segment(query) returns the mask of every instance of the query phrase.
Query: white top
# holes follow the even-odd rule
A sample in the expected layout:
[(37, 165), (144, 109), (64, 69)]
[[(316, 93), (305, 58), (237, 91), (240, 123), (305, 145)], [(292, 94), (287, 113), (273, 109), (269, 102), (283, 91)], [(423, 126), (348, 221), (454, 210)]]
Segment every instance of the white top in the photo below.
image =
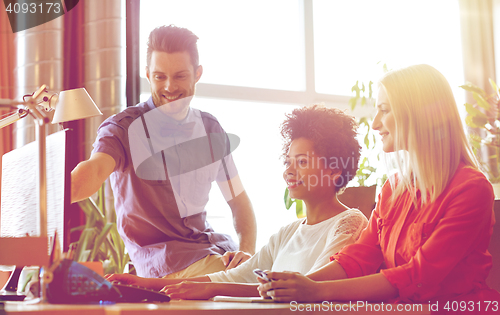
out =
[(257, 268), (264, 270), (281, 271), (291, 271), (306, 274), (316, 271), (330, 261), (330, 257), (339, 251), (343, 246), (354, 243), (359, 237), (362, 230), (366, 227), (368, 222), (365, 216), (358, 209), (349, 209), (329, 219), (313, 225), (306, 225), (306, 219), (301, 219), (281, 228), (279, 232), (271, 236), (269, 243), (262, 247), (260, 251), (247, 261), (234, 269), (219, 272), (208, 275), (212, 282), (224, 282), (257, 283), (256, 277), (252, 271)]

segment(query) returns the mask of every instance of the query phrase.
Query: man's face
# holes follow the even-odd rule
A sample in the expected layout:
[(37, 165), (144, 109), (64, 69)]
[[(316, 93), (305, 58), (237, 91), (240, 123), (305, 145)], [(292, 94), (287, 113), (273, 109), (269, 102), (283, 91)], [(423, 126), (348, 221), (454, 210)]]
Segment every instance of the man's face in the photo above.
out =
[(189, 104), (191, 99), (195, 92), (195, 85), (201, 77), (203, 67), (199, 66), (195, 69), (191, 62), (189, 52), (184, 52), (168, 53), (160, 51), (153, 51), (151, 57), (150, 65), (146, 69), (146, 75), (150, 83), (152, 96), (155, 106), (161, 109), (167, 115), (177, 120), (181, 120), (185, 118), (189, 110)]

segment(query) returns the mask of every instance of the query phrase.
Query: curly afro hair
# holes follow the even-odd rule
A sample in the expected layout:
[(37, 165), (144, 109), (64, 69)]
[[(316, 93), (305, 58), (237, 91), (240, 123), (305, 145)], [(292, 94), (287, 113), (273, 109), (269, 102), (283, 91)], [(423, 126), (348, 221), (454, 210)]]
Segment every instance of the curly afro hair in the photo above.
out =
[(313, 142), (316, 154), (326, 158), (326, 161), (335, 161), (335, 163), (329, 163), (329, 167), (335, 166), (338, 169), (342, 169), (341, 180), (337, 180), (335, 184), (336, 192), (340, 191), (354, 176), (358, 168), (361, 148), (356, 138), (358, 125), (353, 117), (336, 108), (328, 108), (322, 105), (312, 105), (293, 110), (292, 114), (287, 114), (285, 120), (281, 126), (281, 134), (284, 140), (282, 159), (285, 159), (292, 141), (299, 138), (305, 138)]

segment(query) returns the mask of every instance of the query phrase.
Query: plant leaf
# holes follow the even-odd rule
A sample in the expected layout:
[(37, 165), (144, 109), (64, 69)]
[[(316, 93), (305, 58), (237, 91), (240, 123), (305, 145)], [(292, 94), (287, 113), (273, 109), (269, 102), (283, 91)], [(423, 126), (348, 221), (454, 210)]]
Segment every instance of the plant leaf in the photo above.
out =
[(129, 255), (127, 252), (125, 255), (124, 253), (123, 259), (121, 263), (121, 268), (116, 272), (120, 273), (124, 273), (124, 270), (126, 265), (130, 260)]
[(74, 260), (78, 261), (78, 262), (82, 261), (86, 261), (86, 259), (84, 259), (84, 251), (86, 251), (88, 245), (95, 236), (95, 229), (93, 228), (87, 228), (83, 230), (83, 231), (78, 242), (78, 245), (74, 253)]
[(284, 201), (286, 209), (289, 210), (293, 203), (293, 202), (289, 196), (289, 192), (287, 187), (285, 191)]
[(356, 106), (357, 102), (357, 98), (355, 97), (351, 97), (349, 100), (349, 105), (352, 111), (353, 109), (354, 111), (354, 109)]
[(351, 92), (355, 92), (358, 88), (358, 81), (355, 82), (357, 83), (353, 85), (351, 89)]
[(465, 120), (466, 125), (472, 128), (481, 128), (485, 126), (483, 125), (484, 126), (476, 125), (475, 123), (472, 116), (467, 116), (466, 115)]
[(479, 87), (475, 85), (470, 82), (467, 82), (463, 85), (459, 86), (461, 88), (465, 90), (470, 92), (479, 94), (483, 96), (486, 96), (486, 92), (482, 89)]
[(119, 260), (118, 255), (115, 248), (114, 247), (110, 242), (109, 239), (105, 238), (104, 240), (105, 244), (107, 244), (109, 252), (111, 252), (112, 258), (112, 259), (115, 263), (115, 266), (118, 267)]
[(465, 104), (465, 105), (467, 113), (472, 116), (475, 117), (479, 117), (483, 118), (487, 120), (488, 116), (472, 105), (468, 103)]
[(480, 117), (476, 117), (472, 116), (472, 120), (476, 126), (480, 126), (480, 127), (484, 128), (488, 121), (486, 118)]
[(93, 227), (97, 227), (102, 230), (106, 222), (105, 217), (99, 209), (96, 204), (91, 198), (88, 198), (78, 202), (78, 204), (84, 212), (86, 216), (86, 227), (88, 228)]
[(123, 253), (124, 253), (125, 249), (123, 241), (120, 236), (117, 229), (116, 223), (113, 223), (112, 230), (111, 228), (110, 234), (113, 245), (117, 248), (118, 252)]
[[(111, 240), (113, 245), (116, 249), (117, 253), (121, 256), (123, 256), (125, 252), (125, 249), (123, 241), (120, 236), (117, 229), (116, 223), (113, 223), (113, 224), (112, 228), (110, 232)], [(119, 264), (119, 269), (123, 269), (123, 262)]]
[(493, 81), (490, 77), (489, 82), (492, 88), (497, 96), (498, 97), (500, 98), (500, 90), (499, 90), (497, 85), (494, 80)]
[(481, 142), (482, 138), (480, 136), (476, 134), (470, 133), (469, 136), (470, 137), (472, 141)]
[(360, 93), (359, 84), (358, 86), (359, 81), (356, 81), (356, 83), (351, 89), (352, 92), (355, 92), (355, 97), (356, 99), (360, 97)]
[(98, 250), (101, 246), (111, 229), (114, 223), (107, 223), (95, 240), (94, 245), (91, 252), (90, 257), (90, 261), (94, 261), (96, 255)]
[(473, 93), (473, 96), (476, 101), (478, 105), (486, 110), (490, 110), (490, 105), (483, 96), (477, 93)]
[(105, 182), (103, 182), (103, 183), (98, 191), (98, 209), (100, 209), (101, 215), (102, 213), (104, 217), (105, 209)]
[(80, 225), (82, 226), (75, 227), (70, 229), (70, 233), (73, 233), (79, 231), (83, 231), (85, 229), (85, 225)]
[(303, 201), (301, 200), (295, 200), (296, 208), (296, 216), (298, 217), (302, 217), (303, 215)]

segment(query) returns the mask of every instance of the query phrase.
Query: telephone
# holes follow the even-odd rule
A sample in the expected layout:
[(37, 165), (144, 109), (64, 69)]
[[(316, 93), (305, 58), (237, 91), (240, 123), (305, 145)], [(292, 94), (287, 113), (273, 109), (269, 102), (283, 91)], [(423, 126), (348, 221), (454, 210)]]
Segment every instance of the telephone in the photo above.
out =
[(49, 303), (60, 304), (83, 304), (87, 303), (112, 302), (132, 303), (145, 301), (150, 302), (167, 302), (171, 299), (166, 295), (156, 291), (129, 285), (119, 284), (113, 284), (88, 268), (72, 260), (62, 259), (53, 272), (53, 279), (47, 286), (47, 299)]

